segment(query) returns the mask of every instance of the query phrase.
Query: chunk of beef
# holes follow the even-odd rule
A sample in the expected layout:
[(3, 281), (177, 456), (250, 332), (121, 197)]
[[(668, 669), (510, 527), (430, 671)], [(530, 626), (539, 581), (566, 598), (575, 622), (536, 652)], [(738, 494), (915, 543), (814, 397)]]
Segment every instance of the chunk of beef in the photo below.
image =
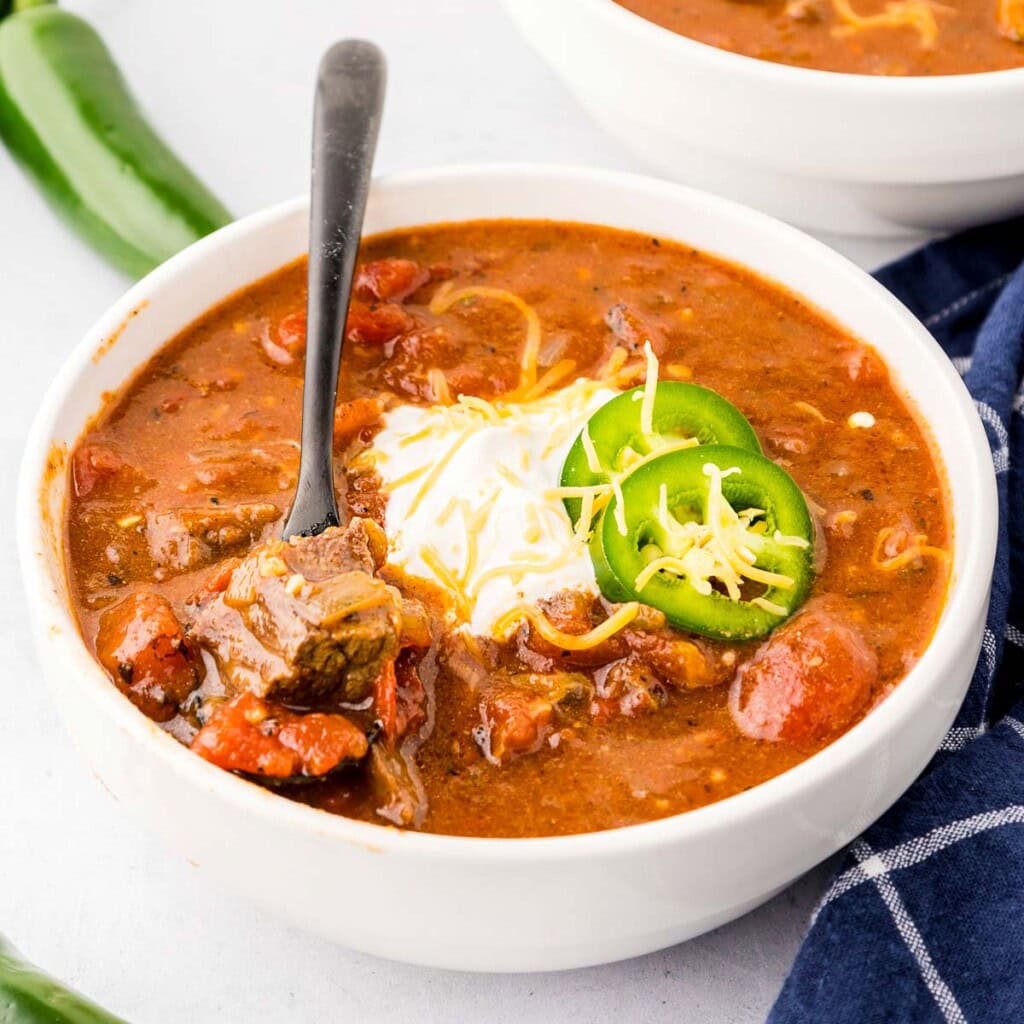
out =
[(289, 543), (274, 541), (248, 554), (234, 571), (225, 590), (198, 610), (193, 626), (195, 639), (215, 656), (227, 685), (234, 690), (248, 690), (258, 696), (304, 704), (332, 695), (355, 702), (368, 697), (384, 663), (394, 660), (399, 650), (404, 604), (398, 591), (373, 575), (385, 555), (386, 541), (380, 528), (368, 520), (354, 518), (346, 528), (331, 528), (316, 538), (297, 538)]
[(411, 754), (403, 748), (393, 749), (384, 744), (376, 743), (371, 749), (367, 767), (371, 790), (378, 804), (376, 813), (396, 825), (407, 827), (416, 827), (422, 823), (428, 808), (428, 802), (421, 778)]
[(151, 512), (147, 515), (146, 536), (151, 557), (157, 565), (175, 572), (194, 570), (247, 547), (259, 538), (265, 527), (280, 518), (280, 511), (273, 503), (258, 502), (203, 508), (181, 508), (165, 512)]
[(807, 607), (779, 629), (760, 647), (751, 660), (739, 668), (730, 691), (730, 712), (740, 731), (754, 739), (794, 742), (827, 738), (848, 726), (867, 705), (878, 677), (877, 657), (834, 603), (818, 602)]
[(594, 687), (589, 676), (581, 672), (556, 672), (547, 673), (529, 672), (511, 674), (508, 678), (510, 685), (542, 697), (560, 709), (566, 711), (588, 705), (594, 692)]
[(176, 716), (180, 705), (199, 684), (202, 678), (201, 662), (186, 640), (183, 629), (170, 605), (164, 598), (150, 592), (137, 592), (105, 611), (101, 618), (96, 643), (97, 658), (112, 676), (117, 687), (144, 713), (154, 721), (165, 722)]
[(646, 342), (650, 341), (657, 354), (664, 346), (660, 333), (655, 330), (639, 315), (624, 303), (617, 303), (609, 308), (605, 316), (605, 321), (611, 332), (622, 346), (634, 352), (641, 350)]
[(345, 764), (361, 760), (368, 751), (368, 739), (357, 726), (341, 715), (313, 713), (300, 715), (248, 693), (244, 693), (217, 707), (192, 741), (191, 749), (205, 759), (224, 769), (277, 779), (321, 776)]
[(640, 630), (625, 630), (622, 635), (622, 640), (632, 654), (651, 669), (662, 683), (669, 687), (679, 689), (693, 689), (719, 685), (731, 679), (735, 662), (735, 653), (728, 650), (714, 649), (696, 638), (684, 636), (668, 628), (648, 631)]

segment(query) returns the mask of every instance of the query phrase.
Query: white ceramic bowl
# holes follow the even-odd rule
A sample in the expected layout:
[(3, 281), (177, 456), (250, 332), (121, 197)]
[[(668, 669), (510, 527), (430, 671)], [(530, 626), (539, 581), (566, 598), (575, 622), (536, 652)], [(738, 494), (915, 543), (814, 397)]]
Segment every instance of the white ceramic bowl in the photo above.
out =
[(1024, 132), (1012, 130), (1024, 109), (1024, 69), (957, 76), (894, 78), (833, 73), (781, 65), (734, 54), (672, 33), (607, 0), (503, 0), (522, 32), (601, 124), (644, 161), (667, 177), (735, 198), (803, 226), (833, 232), (886, 235), (956, 228), (1024, 211)]
[(179, 745), (126, 701), (90, 657), (69, 611), (62, 561), (61, 519), (68, 474), (47, 468), (72, 445), (103, 398), (176, 333), (221, 298), (304, 252), (308, 207), (302, 198), (248, 217), (185, 250), (140, 282), (89, 331), (53, 383), (35, 423), (24, 461), (19, 500), (19, 546), (41, 664), (66, 723), (94, 770), (116, 796), (193, 861), (298, 924), (346, 945), (387, 957), (450, 968), (511, 971), (567, 968), (619, 959), (670, 945), (721, 924), (751, 909), (851, 839), (901, 794), (932, 755), (962, 700), (981, 640), (997, 531), (994, 480), (986, 439), (965, 388), (934, 341), (905, 309), (861, 270), (817, 242), (767, 217), (712, 196), (650, 179), (581, 170), (514, 166), (423, 172), (376, 182), (366, 218), (366, 231), (497, 215), (597, 222), (680, 239), (774, 277), (830, 313), (880, 350), (932, 428), (949, 472), (956, 539), (952, 590), (937, 636), (917, 666), (885, 702), (834, 744), (793, 770), (748, 792), (684, 815), (621, 830), (568, 837), (515, 840), (459, 838), (412, 833), (337, 817), (286, 800), (209, 765)]

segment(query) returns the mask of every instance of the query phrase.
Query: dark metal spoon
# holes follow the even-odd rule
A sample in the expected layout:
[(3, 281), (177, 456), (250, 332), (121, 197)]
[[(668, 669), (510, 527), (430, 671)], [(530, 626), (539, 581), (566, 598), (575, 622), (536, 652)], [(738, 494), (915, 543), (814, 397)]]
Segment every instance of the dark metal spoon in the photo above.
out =
[(333, 431), (339, 369), (344, 331), (385, 92), (386, 68), (384, 56), (374, 44), (359, 40), (348, 40), (334, 44), (322, 58), (318, 73), (314, 111), (308, 280), (307, 333), (299, 473), (294, 500), (283, 529), (283, 540), (298, 536), (314, 536), (339, 523), (333, 472)]

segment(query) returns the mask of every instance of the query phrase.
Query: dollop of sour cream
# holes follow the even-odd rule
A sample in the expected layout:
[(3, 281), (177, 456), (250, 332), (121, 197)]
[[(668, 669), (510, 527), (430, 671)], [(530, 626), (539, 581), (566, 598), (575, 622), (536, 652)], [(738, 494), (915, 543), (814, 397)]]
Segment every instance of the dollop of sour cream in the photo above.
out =
[(500, 617), (522, 602), (532, 603), (563, 589), (581, 589), (596, 595), (598, 591), (587, 546), (576, 536), (557, 489), (566, 453), (591, 414), (618, 393), (594, 381), (580, 380), (562, 390), (528, 402), (508, 403), (463, 398), (453, 406), (400, 406), (390, 412), (366, 455), (374, 464), (388, 496), (386, 519), (390, 563), (413, 575), (429, 579), (456, 594), (461, 616), (476, 635), (488, 635)]

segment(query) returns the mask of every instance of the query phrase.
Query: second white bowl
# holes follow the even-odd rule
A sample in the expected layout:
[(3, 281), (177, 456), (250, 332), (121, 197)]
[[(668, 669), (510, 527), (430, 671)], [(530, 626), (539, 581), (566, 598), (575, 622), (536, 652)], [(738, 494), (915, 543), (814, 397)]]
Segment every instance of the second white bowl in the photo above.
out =
[(601, 124), (645, 162), (670, 178), (732, 197), (804, 227), (839, 233), (890, 235), (954, 229), (1024, 211), (1024, 132), (1012, 130), (1024, 108), (1024, 69), (955, 76), (905, 78), (842, 74), (782, 65), (738, 55), (686, 38), (645, 20), (609, 0), (504, 0), (505, 6), (523, 33)]

